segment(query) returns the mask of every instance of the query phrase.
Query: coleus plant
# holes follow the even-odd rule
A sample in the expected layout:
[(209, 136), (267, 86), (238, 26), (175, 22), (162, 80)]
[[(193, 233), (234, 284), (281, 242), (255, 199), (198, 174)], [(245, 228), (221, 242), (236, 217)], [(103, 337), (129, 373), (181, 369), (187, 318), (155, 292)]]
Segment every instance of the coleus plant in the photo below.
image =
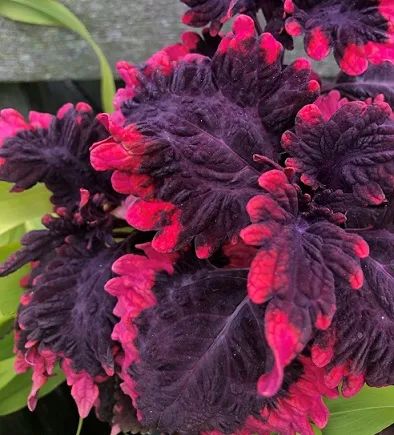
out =
[[(330, 417), (322, 399), (355, 395), (365, 383), (377, 387), (394, 384), (394, 117), (392, 111), (394, 3), (386, 0), (285, 0), (183, 0), (190, 7), (183, 21), (194, 26), (210, 26), (201, 33), (185, 32), (180, 43), (162, 49), (141, 66), (119, 61), (118, 70), (126, 85), (115, 94), (115, 113), (95, 115), (86, 103), (63, 106), (55, 116), (31, 111), (28, 121), (11, 108), (0, 112), (0, 179), (12, 183), (15, 193), (43, 182), (52, 193), (53, 213), (43, 217), (44, 229), (25, 234), (21, 248), (0, 267), (2, 277), (29, 263), (32, 269), (25, 279), (15, 330), (16, 370), (22, 372), (32, 368), (33, 386), (27, 405), (34, 410), (38, 392), (59, 362), (82, 418), (94, 407), (98, 416), (112, 424), (112, 434), (139, 428), (170, 433), (213, 435), (228, 434), (313, 433), (311, 422), (323, 429)], [(283, 43), (288, 49), (303, 30), (307, 53), (317, 60), (326, 56), (331, 46), (343, 72), (320, 92), (321, 81), (305, 58), (285, 65)], [(231, 32), (220, 34), (221, 26), (235, 15)], [(261, 8), (268, 23), (264, 34), (257, 18)]]

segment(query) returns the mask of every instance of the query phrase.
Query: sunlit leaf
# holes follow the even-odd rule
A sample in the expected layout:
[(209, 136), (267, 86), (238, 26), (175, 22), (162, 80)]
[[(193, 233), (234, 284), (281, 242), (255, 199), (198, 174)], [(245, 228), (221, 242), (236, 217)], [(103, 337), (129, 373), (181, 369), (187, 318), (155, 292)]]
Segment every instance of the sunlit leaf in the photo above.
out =
[[(15, 231), (14, 236), (20, 236), (22, 231), (20, 225), (26, 225), (26, 222), (35, 222), (45, 214), (51, 211), (51, 205), (49, 200), (50, 192), (42, 185), (33, 186), (33, 188), (20, 193), (9, 193), (10, 185), (4, 182), (0, 182), (0, 238), (11, 231)], [(9, 242), (16, 241), (8, 234)]]
[(0, 360), (0, 390), (10, 382), (16, 375), (13, 367), (14, 363), (14, 356), (3, 360)]
[(325, 435), (374, 435), (394, 423), (394, 387), (376, 388), (364, 387), (361, 392), (349, 399), (341, 398), (334, 400), (327, 401), (331, 416), (328, 424), (322, 433)]

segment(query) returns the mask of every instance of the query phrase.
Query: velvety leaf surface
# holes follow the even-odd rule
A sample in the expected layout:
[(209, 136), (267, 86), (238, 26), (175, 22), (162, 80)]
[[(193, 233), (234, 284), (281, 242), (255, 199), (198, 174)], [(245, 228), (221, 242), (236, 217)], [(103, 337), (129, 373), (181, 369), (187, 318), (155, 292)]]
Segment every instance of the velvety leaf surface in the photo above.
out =
[(284, 24), (284, 0), (260, 0), (261, 8), (265, 18), (266, 24), (264, 31), (272, 34), (277, 40), (281, 42), (286, 49), (290, 50), (294, 49), (293, 38), (286, 32)]
[(394, 121), (390, 119), (392, 112), (389, 105), (378, 100), (370, 105), (363, 102), (351, 102), (342, 106), (327, 120), (318, 105), (307, 105), (297, 114), (295, 132), (287, 131), (282, 137), (282, 144), (292, 157), (286, 160), (286, 165), (301, 173), (301, 181), (314, 188), (322, 186), (334, 189), (341, 189), (345, 192), (350, 192), (367, 204), (378, 205), (386, 201), (386, 195), (392, 194), (394, 183)]
[(315, 196), (311, 208), (312, 215), (316, 214), (323, 215), (336, 219), (338, 223), (342, 223), (347, 228), (352, 230), (366, 228), (382, 228), (393, 221), (394, 215), (394, 208), (392, 203), (385, 203), (378, 206), (366, 206), (364, 202), (356, 197), (351, 193), (345, 193), (339, 189), (334, 191), (327, 189)]
[(99, 403), (96, 407), (96, 414), (99, 419), (110, 424), (112, 428), (112, 433), (116, 434), (120, 432), (124, 433), (128, 432), (135, 433), (139, 433), (142, 429), (137, 419), (135, 410), (132, 405), (131, 399), (123, 393), (120, 387), (120, 380), (118, 376), (114, 376), (99, 384)]
[[(0, 267), (0, 275), (5, 276), (14, 272), (27, 263), (31, 262), (32, 270), (28, 276), (24, 277), (23, 286), (27, 288), (20, 300), (15, 336), (17, 357), (15, 363), (15, 370), (20, 374), (32, 367), (32, 386), (28, 401), (28, 405), (31, 410), (35, 408), (39, 391), (53, 373), (56, 362), (62, 359), (62, 367), (82, 417), (86, 417), (99, 396), (97, 382), (114, 373), (113, 345), (111, 335), (115, 320), (112, 311), (115, 301), (104, 290), (104, 285), (111, 276), (111, 265), (115, 258), (123, 253), (116, 245), (112, 237), (114, 218), (104, 211), (100, 195), (91, 198), (88, 191), (81, 189), (79, 207), (72, 212), (62, 207), (56, 208), (60, 216), (45, 215), (42, 222), (47, 229), (28, 232), (22, 239), (22, 249), (11, 255)], [(13, 275), (6, 280), (12, 279)]]
[(369, 62), (378, 64), (386, 60), (392, 61), (394, 57), (394, 34), (393, 30), (394, 10), (391, 0), (371, 0), (359, 1), (337, 0), (285, 0), (285, 12), (291, 16), (285, 22), (286, 31), (293, 36), (298, 36), (305, 32), (304, 44), (308, 55), (317, 60), (322, 60), (329, 54), (331, 47), (338, 63), (343, 71), (352, 76), (361, 74), (366, 71)]
[[(22, 373), (31, 367), (33, 371), (33, 385), (28, 400), (29, 409), (34, 409), (37, 399), (37, 393), (52, 373), (55, 363), (60, 360), (73, 396), (76, 400), (81, 417), (86, 417), (98, 397), (97, 376), (102, 380), (114, 373), (113, 342), (110, 337), (116, 320), (112, 313), (115, 300), (104, 291), (104, 285), (111, 277), (111, 264), (123, 251), (113, 244), (108, 248), (99, 233), (87, 232), (86, 226), (78, 228), (83, 235), (77, 233), (71, 222), (57, 218), (52, 218), (50, 229), (35, 233), (39, 249), (31, 251), (27, 248), (16, 253), (6, 264), (2, 272), (6, 274), (27, 260), (35, 260), (31, 275), (25, 281), (26, 291), (22, 297), (17, 319), (16, 337), (17, 355), (15, 366), (17, 372)], [(40, 235), (46, 242), (45, 235), (50, 241), (53, 232), (55, 243), (45, 249), (40, 242)], [(56, 235), (56, 226), (60, 222), (61, 233)], [(65, 229), (61, 226), (66, 223)]]
[(344, 378), (343, 390), (345, 395), (353, 395), (362, 385), (363, 378), (371, 386), (379, 387), (393, 384), (394, 380), (393, 356), (394, 344), (394, 271), (393, 267), (394, 243), (394, 236), (392, 232), (387, 230), (368, 230), (361, 233), (370, 246), (370, 256), (362, 261), (363, 270), (365, 278), (363, 287), (357, 292), (341, 289), (337, 289), (338, 309), (331, 328), (318, 339), (312, 353), (315, 363), (328, 368), (327, 382), (331, 386), (335, 386)]
[(124, 381), (122, 388), (132, 397), (143, 425), (171, 433), (194, 434), (249, 433), (274, 430), (311, 432), (308, 416), (323, 426), (327, 420), (327, 413), (321, 399), (322, 394), (333, 395), (322, 381), (320, 369), (303, 360), (294, 362), (287, 370), (279, 394), (267, 400), (257, 394), (256, 383), (272, 356), (262, 333), (263, 328), (264, 306), (255, 305), (247, 296), (246, 287), (247, 269), (217, 269), (206, 262), (198, 261), (189, 254), (175, 262), (145, 247), (148, 256), (126, 255), (115, 262), (113, 270), (121, 276), (108, 282), (107, 291), (119, 299), (114, 311), (121, 319), (113, 331), (125, 350), (126, 371), (122, 374)]
[(308, 61), (301, 58), (284, 68), (282, 64), (283, 47), (270, 33), (264, 33), (256, 39), (254, 27), (251, 19), (241, 16), (234, 22), (233, 31), (224, 37), (213, 60), (213, 70), (220, 89), (225, 96), (243, 107), (257, 105), (258, 113), (263, 124), (270, 132), (280, 132), (294, 123), (294, 116), (299, 108), (316, 98), (319, 92), (319, 84), (311, 77), (311, 68)]
[(243, 13), (254, 15), (256, 14), (263, 0), (180, 0), (191, 8), (183, 15), (183, 23), (195, 27), (202, 27), (208, 24), (211, 24), (211, 33), (215, 34), (219, 31), (223, 24), (236, 14)]
[(358, 258), (368, 256), (368, 246), (361, 237), (347, 233), (339, 227), (326, 221), (320, 220), (310, 222), (303, 218), (299, 211), (297, 188), (289, 182), (284, 172), (277, 170), (272, 170), (262, 175), (258, 180), (265, 193), (254, 197), (249, 202), (247, 208), (252, 224), (240, 232), (245, 243), (261, 247), (252, 262), (248, 278), (248, 293), (251, 300), (257, 304), (268, 303), (265, 315), (264, 329), (267, 341), (274, 355), (274, 362), (269, 372), (260, 378), (258, 388), (261, 395), (270, 396), (276, 393), (282, 382), (284, 368), (300, 353), (311, 338), (314, 327), (324, 330), (328, 328), (336, 309), (335, 298), (335, 283), (341, 283), (359, 289), (363, 282), (363, 275)]
[(33, 261), (38, 261), (43, 264), (48, 260), (52, 260), (54, 253), (54, 249), (65, 243), (70, 243), (75, 237), (77, 241), (84, 239), (86, 246), (92, 245), (93, 241), (98, 240), (109, 245), (113, 243), (111, 231), (113, 226), (116, 221), (111, 214), (105, 213), (101, 207), (101, 196), (97, 204), (95, 204), (95, 198), (91, 199), (88, 191), (83, 191), (79, 209), (74, 214), (65, 209), (57, 209), (61, 215), (57, 217), (50, 215), (45, 215), (42, 219), (44, 229), (40, 230), (33, 230), (27, 233), (22, 237), (21, 242), (22, 247), (7, 258), (0, 266), (0, 276), (4, 277), (14, 272), (26, 264)]
[[(122, 111), (126, 125), (120, 125), (110, 117), (102, 117), (113, 137), (92, 146), (91, 163), (98, 170), (115, 170), (112, 179), (113, 186), (118, 192), (135, 195), (140, 198), (130, 205), (126, 218), (132, 226), (141, 230), (160, 230), (153, 242), (155, 249), (165, 253), (182, 247), (194, 240), (198, 256), (202, 258), (208, 257), (221, 243), (231, 240), (248, 221), (245, 206), (249, 198), (257, 192), (257, 177), (267, 166), (253, 161), (253, 154), (263, 154), (267, 159), (277, 160), (277, 134), (293, 122), (294, 114), (307, 101), (314, 98), (319, 89), (317, 83), (310, 79), (310, 65), (302, 59), (283, 70), (281, 63), (282, 46), (267, 33), (257, 38), (252, 19), (241, 15), (234, 23), (234, 31), (223, 39), (213, 60), (195, 54), (186, 56), (168, 71), (159, 69), (149, 80), (139, 75), (136, 96), (123, 104)], [(287, 90), (287, 98), (282, 97)]]
[(386, 100), (393, 109), (394, 105), (394, 65), (389, 62), (384, 62), (379, 65), (370, 65), (367, 71), (362, 75), (355, 77), (349, 76), (344, 73), (339, 74), (336, 81), (335, 88), (348, 97), (354, 99), (360, 99), (364, 100), (368, 98), (375, 97), (380, 94), (383, 94)]
[[(78, 204), (81, 188), (88, 189), (92, 195), (98, 193), (107, 195), (107, 201), (117, 201), (117, 196), (111, 189), (108, 174), (101, 174), (94, 171), (91, 167), (89, 161), (89, 148), (95, 141), (103, 139), (106, 135), (105, 130), (96, 120), (91, 108), (86, 103), (80, 103), (74, 108), (70, 103), (58, 110), (57, 117), (32, 111), (29, 116), (29, 122), (25, 121), (21, 115), (11, 109), (3, 109), (0, 114), (0, 122), (6, 125), (2, 131), (3, 143), (0, 149), (0, 158), (3, 162), (0, 168), (0, 179), (14, 184), (14, 190), (18, 191), (30, 188), (39, 182), (45, 183), (46, 187), (53, 193), (52, 200), (56, 206), (72, 208)], [(9, 137), (5, 132), (9, 131)]]
[(113, 364), (111, 348), (112, 344), (110, 338), (115, 319), (111, 313), (114, 305), (114, 299), (104, 292), (104, 285), (111, 276), (111, 264), (117, 254), (113, 249), (97, 248), (91, 252), (85, 250), (84, 245), (75, 243), (71, 246), (64, 246), (58, 249), (56, 258), (46, 264), (41, 273), (33, 281), (32, 288), (27, 290), (25, 297), (26, 303), (21, 306), (18, 317), (18, 322), (21, 327), (18, 345), (20, 351), (26, 352), (25, 348), (37, 345), (39, 350), (49, 350), (59, 355), (72, 359), (75, 371), (85, 370), (93, 376), (103, 373), (103, 369), (107, 371), (113, 370)]
[[(174, 431), (181, 428), (190, 432), (205, 428), (224, 428), (228, 431), (240, 424), (252, 410), (256, 413), (259, 408), (255, 388), (258, 377), (264, 370), (264, 362), (267, 357), (265, 343), (260, 333), (259, 323), (263, 317), (262, 311), (248, 300), (245, 289), (246, 272), (214, 271), (203, 269), (174, 279), (170, 277), (161, 278), (153, 289), (158, 299), (158, 307), (146, 312), (137, 322), (140, 332), (137, 343), (142, 361), (133, 368), (133, 376), (139, 396), (137, 403), (148, 426), (159, 424), (159, 429)], [(232, 292), (228, 294), (227, 289), (231, 284)]]

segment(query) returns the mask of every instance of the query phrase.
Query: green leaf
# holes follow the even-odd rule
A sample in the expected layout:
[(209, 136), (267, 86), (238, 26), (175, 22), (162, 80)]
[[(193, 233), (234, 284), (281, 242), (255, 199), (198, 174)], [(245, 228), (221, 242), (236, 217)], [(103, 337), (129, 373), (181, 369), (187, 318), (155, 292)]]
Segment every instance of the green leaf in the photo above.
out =
[(61, 24), (49, 16), (40, 12), (36, 11), (30, 7), (19, 4), (12, 1), (4, 0), (0, 2), (0, 15), (12, 20), (17, 21), (24, 22), (30, 24), (42, 25), (49, 26), (58, 26)]
[[(0, 389), (0, 416), (9, 414), (25, 407), (26, 405), (27, 397), (30, 392), (32, 383), (31, 378), (31, 372), (28, 372), (21, 375), (15, 375), (10, 382), (7, 383), (4, 387)], [(48, 379), (48, 381), (41, 390), (39, 394), (40, 399), (55, 389), (59, 385), (64, 382), (65, 378), (59, 368), (53, 376)]]
[[(0, 278), (0, 325), (2, 318), (7, 320), (15, 315), (19, 304), (19, 300), (23, 290), (20, 285), (21, 278), (27, 274), (29, 270), (29, 266), (26, 266), (6, 277)], [(19, 244), (11, 244), (6, 246), (0, 247), (0, 262), (2, 262), (19, 248)]]
[[(9, 334), (13, 327), (14, 319), (15, 321), (15, 315), (11, 315), (3, 316), (0, 315), (0, 338), (4, 337), (7, 334)], [(0, 344), (1, 346), (1, 341)]]
[(14, 243), (19, 241), (25, 233), (34, 230), (42, 229), (44, 227), (41, 221), (41, 216), (36, 218), (30, 219), (23, 223), (11, 229), (0, 235), (0, 247)]
[(0, 278), (0, 319), (3, 319), (8, 322), (10, 318), (12, 318), (15, 316), (23, 290), (20, 285), (19, 282), (22, 277), (28, 273), (28, 267), (24, 267), (16, 272), (4, 278)]
[(1, 234), (0, 235), (0, 247), (12, 244), (20, 240), (23, 235), (27, 232), (25, 224), (28, 222), (25, 222)]
[[(48, 19), (53, 20), (50, 25), (55, 25), (56, 21), (60, 25), (80, 35), (91, 47), (99, 59), (102, 80), (101, 87), (102, 102), (103, 108), (106, 112), (113, 112), (113, 106), (112, 101), (115, 91), (115, 84), (111, 68), (103, 52), (99, 46), (94, 40), (85, 26), (67, 7), (55, 0), (6, 0), (5, 4), (16, 4), (23, 7), (31, 9), (34, 13), (31, 24), (39, 24), (37, 16), (41, 14), (41, 19), (45, 21)], [(14, 11), (12, 19), (19, 21), (27, 22), (23, 14), (19, 14)]]
[(312, 425), (312, 430), (313, 428), (314, 435), (322, 435), (323, 432), (318, 427), (314, 425)]
[(374, 388), (368, 387), (364, 387), (357, 395), (349, 399), (341, 398), (334, 400), (327, 401), (331, 416), (327, 426), (323, 431), (323, 435), (374, 435), (394, 423), (394, 387)]
[(3, 336), (0, 340), (0, 361), (4, 360), (13, 356), (13, 348), (14, 342), (13, 337), (13, 333), (8, 333), (7, 335)]
[(44, 228), (43, 224), (42, 223), (42, 217), (43, 216), (31, 219), (25, 222), (24, 226), (25, 232), (29, 232), (30, 231)]
[(14, 369), (14, 358), (12, 355), (12, 357), (2, 360), (0, 360), (0, 390), (8, 384), (16, 375)]
[(26, 230), (26, 222), (34, 223), (45, 214), (51, 211), (52, 206), (49, 200), (50, 194), (43, 184), (37, 185), (30, 189), (20, 193), (9, 193), (10, 184), (4, 182), (0, 182), (0, 241), (5, 242), (15, 241), (15, 237), (20, 237), (21, 233)]

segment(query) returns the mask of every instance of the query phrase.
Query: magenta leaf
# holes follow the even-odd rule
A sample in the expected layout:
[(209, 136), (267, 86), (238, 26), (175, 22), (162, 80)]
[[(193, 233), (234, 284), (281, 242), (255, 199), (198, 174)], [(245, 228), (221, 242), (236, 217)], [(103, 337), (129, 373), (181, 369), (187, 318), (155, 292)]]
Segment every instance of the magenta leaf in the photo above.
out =
[(316, 340), (312, 353), (315, 363), (321, 367), (325, 366), (328, 370), (326, 377), (327, 384), (335, 387), (344, 379), (343, 391), (345, 395), (354, 395), (362, 385), (364, 380), (371, 386), (379, 387), (394, 384), (394, 370), (392, 366), (394, 343), (394, 297), (393, 293), (394, 279), (393, 259), (394, 237), (392, 232), (388, 230), (371, 230), (361, 232), (370, 247), (370, 256), (362, 261), (365, 279), (363, 287), (358, 292), (352, 292), (341, 288), (337, 289), (338, 309), (331, 328), (327, 331), (320, 334)]
[[(53, 194), (51, 199), (55, 206), (68, 208), (72, 210), (77, 207), (80, 197), (80, 189), (88, 189), (92, 195), (97, 193), (101, 195), (105, 194), (106, 202), (117, 204), (120, 196), (112, 190), (108, 173), (98, 173), (94, 171), (89, 162), (89, 148), (93, 143), (106, 137), (105, 129), (96, 119), (91, 107), (84, 103), (78, 103), (75, 107), (68, 103), (59, 110), (56, 117), (48, 114), (42, 114), (35, 112), (30, 112), (28, 124), (16, 111), (11, 118), (9, 108), (1, 111), (0, 118), (6, 119), (13, 129), (8, 129), (9, 136), (4, 137), (0, 150), (0, 158), (3, 162), (0, 166), (0, 180), (14, 183), (14, 191), (27, 189), (40, 182), (44, 183)], [(17, 127), (23, 122), (25, 122), (24, 128)]]
[[(120, 276), (111, 280), (106, 289), (119, 298), (114, 313), (121, 317), (114, 331), (124, 347), (128, 366), (124, 373), (124, 390), (129, 392), (138, 410), (142, 424), (165, 432), (206, 433), (246, 433), (249, 429), (269, 431), (273, 427), (285, 430), (309, 428), (308, 415), (322, 426), (327, 420), (327, 411), (321, 400), (322, 394), (333, 394), (324, 384), (318, 369), (305, 361), (295, 361), (286, 371), (279, 395), (267, 400), (257, 394), (256, 381), (272, 361), (272, 356), (262, 333), (265, 306), (255, 305), (247, 296), (246, 285), (247, 269), (218, 269), (206, 262), (198, 261), (189, 254), (177, 260), (173, 267), (157, 254), (154, 257), (150, 247), (149, 257), (126, 255), (114, 263), (114, 269)], [(301, 397), (308, 397), (302, 406), (300, 402)], [(312, 389), (311, 378), (316, 380)]]
[(343, 105), (327, 120), (317, 105), (307, 105), (297, 114), (295, 132), (287, 131), (282, 137), (282, 145), (292, 157), (287, 159), (286, 164), (301, 174), (301, 181), (314, 188), (321, 187), (326, 187), (352, 193), (366, 204), (378, 205), (386, 201), (386, 196), (392, 194), (394, 190), (394, 122), (391, 118), (392, 112), (389, 105), (380, 101), (370, 104), (357, 101)]
[(213, 35), (217, 34), (223, 24), (233, 17), (235, 15), (241, 13), (246, 14), (255, 15), (260, 7), (261, 0), (180, 0), (191, 8), (183, 15), (183, 23), (195, 27), (202, 27), (211, 24), (211, 29), (210, 30)]
[(86, 418), (99, 398), (99, 389), (93, 378), (87, 372), (83, 371), (75, 372), (72, 367), (72, 362), (68, 359), (64, 359), (61, 366), (66, 376), (67, 383), (71, 388), (71, 395), (75, 401), (78, 409), (79, 415), (82, 418)]
[(160, 69), (147, 81), (140, 76), (134, 98), (123, 103), (122, 112), (126, 122), (120, 125), (108, 117), (102, 117), (113, 137), (92, 146), (91, 163), (98, 170), (115, 170), (112, 180), (115, 191), (135, 195), (138, 199), (130, 205), (126, 216), (129, 224), (140, 230), (159, 230), (153, 241), (154, 248), (164, 253), (179, 249), (194, 240), (198, 256), (205, 259), (223, 243), (232, 240), (249, 219), (245, 211), (246, 202), (258, 191), (256, 182), (259, 174), (268, 167), (252, 160), (255, 153), (275, 162), (278, 158), (278, 134), (293, 123), (295, 113), (301, 106), (315, 97), (319, 88), (317, 82), (310, 80), (310, 65), (305, 60), (299, 60), (283, 70), (281, 62), (282, 46), (267, 33), (257, 38), (252, 19), (242, 15), (234, 22), (234, 32), (224, 37), (213, 60), (194, 54), (185, 57), (164, 74)]
[(17, 348), (24, 353), (34, 344), (40, 351), (49, 350), (59, 356), (71, 359), (75, 371), (85, 371), (93, 377), (113, 370), (114, 365), (111, 348), (112, 344), (110, 337), (116, 318), (111, 314), (115, 300), (104, 291), (104, 285), (111, 277), (111, 265), (118, 254), (116, 249), (97, 247), (90, 252), (81, 244), (75, 243), (71, 246), (64, 245), (57, 250), (57, 256), (45, 264), (26, 291), (27, 304), (21, 306), (18, 316), (18, 322), (21, 328)]
[(266, 23), (265, 31), (274, 35), (287, 48), (292, 48), (292, 39), (284, 30), (284, 18), (283, 0), (180, 0), (191, 8), (183, 15), (183, 23), (195, 27), (201, 27), (209, 25), (209, 31), (212, 36), (216, 36), (225, 23), (237, 14), (245, 14), (251, 16), (258, 22), (259, 18), (257, 14), (261, 9), (264, 16)]
[(309, 56), (316, 60), (321, 60), (328, 56), (329, 52), (333, 48), (335, 58), (343, 71), (350, 75), (358, 75), (367, 71), (368, 63), (378, 64), (387, 60), (393, 62), (394, 54), (394, 33), (393, 29), (394, 17), (391, 0), (373, 0), (359, 1), (337, 0), (285, 0), (285, 12), (291, 16), (286, 20), (285, 27), (288, 33), (293, 36), (298, 36), (305, 32), (304, 45)]
[(262, 174), (258, 182), (265, 192), (250, 199), (247, 208), (252, 224), (240, 232), (245, 243), (261, 247), (252, 262), (248, 278), (248, 293), (251, 300), (257, 304), (268, 303), (265, 315), (265, 336), (274, 356), (274, 363), (269, 372), (260, 377), (258, 388), (261, 395), (270, 396), (275, 395), (282, 384), (284, 369), (304, 348), (311, 338), (314, 328), (323, 330), (329, 327), (336, 309), (335, 296), (335, 284), (341, 283), (356, 289), (363, 285), (363, 274), (358, 259), (368, 256), (368, 246), (360, 236), (347, 233), (338, 226), (323, 220), (307, 221), (300, 214), (296, 187), (289, 182), (285, 174), (277, 169)]
[(54, 253), (58, 247), (76, 240), (78, 244), (82, 244), (89, 250), (92, 243), (97, 241), (109, 245), (113, 245), (112, 229), (118, 223), (113, 216), (105, 212), (102, 208), (102, 195), (90, 199), (90, 194), (86, 191), (81, 191), (79, 209), (73, 213), (62, 207), (56, 208), (59, 216), (46, 215), (41, 219), (45, 229), (41, 230), (34, 230), (27, 233), (21, 239), (22, 248), (14, 253), (0, 265), (0, 277), (9, 275), (19, 269), (24, 265), (30, 262), (39, 262), (41, 266), (46, 264), (46, 262), (53, 259)]

